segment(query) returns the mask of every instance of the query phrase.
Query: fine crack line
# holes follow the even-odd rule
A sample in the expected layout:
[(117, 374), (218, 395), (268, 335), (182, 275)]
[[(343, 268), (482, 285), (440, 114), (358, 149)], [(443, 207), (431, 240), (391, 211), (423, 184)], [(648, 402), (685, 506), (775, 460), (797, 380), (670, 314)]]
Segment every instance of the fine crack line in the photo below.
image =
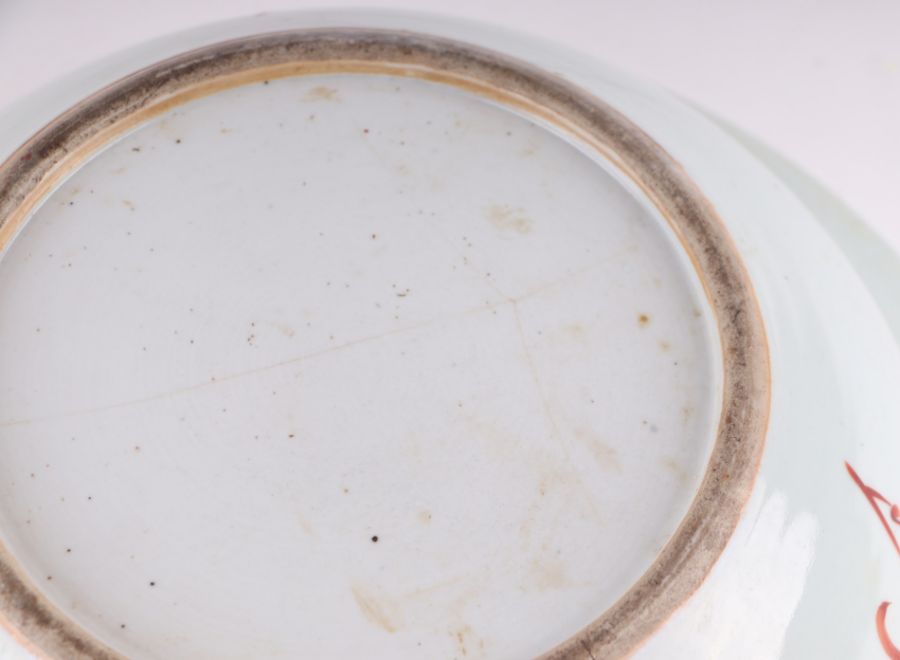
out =
[(526, 340), (517, 300), (511, 300), (512, 309), (525, 360), (531, 374), (534, 385), (546, 417), (551, 427), (553, 437), (562, 449), (565, 461), (572, 470), (575, 479), (583, 491), (585, 499), (595, 518), (600, 519), (599, 512), (579, 470), (572, 459), (568, 439), (559, 431), (559, 426), (543, 386), (538, 369)]
[(568, 447), (563, 440), (541, 384), (538, 372), (526, 342), (517, 304), (550, 289), (561, 286), (601, 266), (604, 262), (590, 264), (562, 278), (536, 287), (514, 298), (503, 292), (492, 280), (481, 273), (462, 255), (443, 232), (432, 225), (441, 239), (462, 258), (465, 266), (484, 281), (503, 301), (497, 303), (489, 302), (484, 305), (457, 313), (439, 317), (382, 333), (348, 341), (343, 344), (318, 350), (271, 364), (213, 378), (207, 381), (147, 396), (100, 406), (21, 419), (14, 419), (0, 422), (0, 429), (93, 414), (149, 403), (214, 386), (227, 382), (316, 358), (367, 343), (412, 331), (450, 320), (497, 309), (506, 305), (512, 306), (519, 336), (527, 364), (555, 438), (560, 442), (570, 463)]
[(529, 347), (526, 341), (517, 301), (513, 300), (511, 301), (517, 331), (521, 344), (525, 360), (530, 373), (547, 420), (550, 424), (554, 438), (562, 445), (565, 452), (567, 461), (571, 462), (569, 456), (568, 448), (562, 439), (555, 417), (552, 412), (541, 382), (538, 371)]
[(147, 396), (84, 409), (68, 411), (28, 418), (8, 420), (0, 423), (0, 428), (6, 428), (81, 416), (150, 403), (191, 392), (220, 385), (220, 384), (310, 360), (368, 343), (413, 331), (467, 316), (494, 310), (499, 305), (485, 305), (452, 314), (441, 316), (425, 321), (385, 332), (348, 341), (342, 344), (313, 351), (288, 359), (218, 377), (211, 377), (210, 380)]

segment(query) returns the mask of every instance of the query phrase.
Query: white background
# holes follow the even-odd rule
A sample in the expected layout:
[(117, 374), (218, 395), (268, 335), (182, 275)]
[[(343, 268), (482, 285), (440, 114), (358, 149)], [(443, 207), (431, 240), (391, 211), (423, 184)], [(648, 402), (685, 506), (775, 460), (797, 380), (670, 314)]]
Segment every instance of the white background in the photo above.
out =
[(629, 72), (661, 84), (757, 136), (825, 184), (900, 250), (900, 0), (593, 0), (397, 0), (393, 2), (358, 0), (352, 2), (281, 0), (0, 0), (0, 107), (87, 63), (149, 38), (211, 21), (264, 11), (339, 6), (389, 7), (433, 11), (491, 22), (554, 40), (591, 54)]

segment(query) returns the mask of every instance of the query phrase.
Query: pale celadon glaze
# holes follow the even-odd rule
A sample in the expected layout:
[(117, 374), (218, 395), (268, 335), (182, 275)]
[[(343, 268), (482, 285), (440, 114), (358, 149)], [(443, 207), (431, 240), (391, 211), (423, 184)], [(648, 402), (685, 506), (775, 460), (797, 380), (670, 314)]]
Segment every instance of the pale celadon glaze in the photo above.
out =
[[(0, 262), (0, 326), (4, 364), (28, 365), (3, 372), (3, 537), (59, 606), (103, 639), (138, 657), (344, 654), (363, 648), (374, 657), (519, 657), (544, 651), (589, 621), (628, 587), (675, 528), (700, 477), (714, 421), (718, 356), (696, 281), (664, 224), (600, 165), (542, 128), (464, 94), (416, 82), (344, 78), (284, 80), (202, 99), (135, 132), (93, 160), (54, 194)], [(0, 154), (8, 154), (42, 124), (102, 84), (166, 56), (231, 37), (292, 27), (355, 25), (419, 30), (488, 46), (561, 74), (620, 109), (677, 159), (716, 207), (744, 258), (762, 309), (773, 359), (773, 405), (766, 452), (754, 492), (731, 542), (701, 589), (636, 654), (643, 658), (887, 657), (875, 631), (878, 604), (900, 597), (900, 559), (875, 514), (843, 465), (848, 460), (868, 484), (898, 501), (900, 354), (877, 307), (842, 254), (783, 184), (699, 113), (578, 55), (497, 30), (427, 17), (323, 13), (257, 17), (177, 35), (105, 63), (9, 110), (0, 135)], [(424, 144), (440, 147), (452, 168), (428, 151), (407, 155)], [(894, 612), (888, 614), (888, 634), (900, 638)], [(307, 311), (290, 305), (300, 295), (312, 301)], [(284, 112), (284, 128), (271, 128), (273, 113)], [(268, 222), (283, 239), (263, 241)], [(362, 271), (335, 259), (351, 253)], [(540, 497), (543, 476), (556, 486)]]

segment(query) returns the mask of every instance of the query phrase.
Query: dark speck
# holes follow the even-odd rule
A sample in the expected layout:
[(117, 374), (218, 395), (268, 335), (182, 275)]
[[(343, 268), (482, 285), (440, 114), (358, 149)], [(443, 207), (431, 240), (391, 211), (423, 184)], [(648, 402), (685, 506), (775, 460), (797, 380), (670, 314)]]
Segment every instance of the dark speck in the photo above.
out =
[(156, 586), (156, 582), (155, 581), (152, 581), (148, 583), (150, 587), (154, 587)]
[(134, 152), (139, 152), (141, 151), (140, 147), (133, 147), (131, 150)]
[(377, 543), (379, 539), (377, 535), (371, 537), (371, 541), (374, 543)]
[(264, 80), (263, 83), (265, 85), (269, 85), (270, 83), (270, 81), (268, 80)]
[(177, 144), (181, 144), (182, 140), (179, 138), (175, 140), (176, 145)]
[(126, 623), (125, 625), (124, 623), (120, 625), (121, 630), (126, 628)]

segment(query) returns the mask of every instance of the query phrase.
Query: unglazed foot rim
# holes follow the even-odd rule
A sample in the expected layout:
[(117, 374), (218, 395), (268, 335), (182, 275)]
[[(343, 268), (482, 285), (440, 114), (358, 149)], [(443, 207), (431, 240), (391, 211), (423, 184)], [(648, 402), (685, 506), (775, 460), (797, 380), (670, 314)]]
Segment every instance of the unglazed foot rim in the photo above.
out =
[[(322, 73), (374, 73), (417, 78), (459, 87), (544, 119), (599, 152), (635, 183), (666, 218), (692, 260), (717, 319), (723, 362), (722, 408), (715, 444), (702, 484), (679, 527), (648, 571), (611, 607), (581, 631), (545, 654), (546, 659), (626, 656), (648, 637), (699, 587), (731, 537), (752, 488), (764, 446), (770, 403), (769, 357), (764, 327), (752, 286), (736, 248), (716, 212), (678, 163), (647, 135), (612, 107), (560, 78), (500, 54), (447, 39), (405, 32), (357, 29), (310, 29), (258, 35), (208, 46), (153, 65), (107, 87), (55, 119), (0, 165), (0, 249), (5, 249), (37, 205), (73, 169), (123, 131), (188, 100), (231, 87), (272, 78)], [(114, 658), (120, 655), (84, 631), (49, 602), (8, 552), (0, 546), (0, 608), (4, 624), (34, 652), (53, 657), (82, 658)]]

